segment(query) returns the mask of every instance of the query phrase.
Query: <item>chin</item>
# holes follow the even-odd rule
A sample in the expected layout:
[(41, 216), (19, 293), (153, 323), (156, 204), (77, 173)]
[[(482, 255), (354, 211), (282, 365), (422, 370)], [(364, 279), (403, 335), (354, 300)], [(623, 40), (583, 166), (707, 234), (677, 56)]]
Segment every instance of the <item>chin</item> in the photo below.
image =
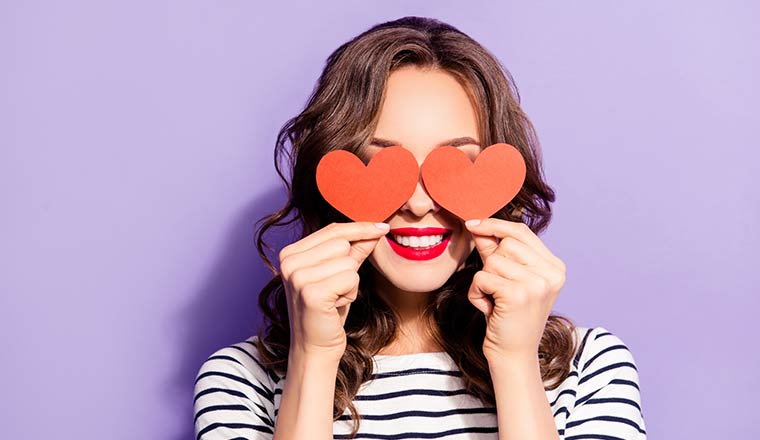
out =
[(385, 274), (382, 274), (388, 281), (399, 289), (406, 292), (423, 293), (429, 293), (443, 286), (449, 278), (448, 276), (444, 276), (432, 274), (428, 276), (418, 275), (414, 277), (396, 276), (391, 275), (390, 277)]
[(392, 269), (386, 270), (379, 268), (375, 265), (377, 272), (389, 282), (402, 291), (420, 293), (429, 293), (443, 286), (455, 270), (454, 266), (451, 270), (443, 271), (438, 268), (429, 268), (419, 267), (400, 271)]
[(460, 259), (464, 261), (465, 255), (456, 255), (451, 248), (438, 257), (427, 261), (413, 261), (405, 259), (395, 253), (387, 243), (381, 241), (368, 258), (378, 276), (382, 278), (399, 290), (408, 292), (427, 293), (434, 291), (444, 285), (449, 278), (455, 273), (461, 264)]

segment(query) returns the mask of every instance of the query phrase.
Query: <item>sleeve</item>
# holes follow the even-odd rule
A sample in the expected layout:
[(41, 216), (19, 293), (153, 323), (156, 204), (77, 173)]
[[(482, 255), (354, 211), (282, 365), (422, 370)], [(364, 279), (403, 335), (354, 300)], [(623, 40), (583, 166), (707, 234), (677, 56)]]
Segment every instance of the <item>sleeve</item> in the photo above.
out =
[(194, 387), (194, 420), (196, 440), (246, 439), (251, 440), (271, 440), (273, 436), (275, 415), (274, 406), (274, 383), (271, 371), (265, 369), (255, 356), (257, 352), (253, 343), (247, 341), (220, 349), (205, 360), (197, 374)]
[(602, 327), (596, 327), (587, 332), (574, 362), (579, 375), (575, 404), (567, 419), (563, 440), (594, 439), (625, 440), (646, 440), (646, 432), (641, 403), (638, 371), (633, 355), (621, 339)]

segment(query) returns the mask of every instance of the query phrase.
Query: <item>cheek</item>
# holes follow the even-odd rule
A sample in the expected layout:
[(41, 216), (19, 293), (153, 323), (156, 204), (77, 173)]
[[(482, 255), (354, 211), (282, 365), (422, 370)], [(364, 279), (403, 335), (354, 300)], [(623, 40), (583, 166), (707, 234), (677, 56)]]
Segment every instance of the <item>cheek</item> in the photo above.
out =
[(464, 240), (466, 244), (466, 250), (467, 248), (466, 256), (469, 256), (473, 251), (476, 247), (476, 245), (470, 233), (466, 233)]
[(375, 269), (380, 270), (380, 266), (387, 264), (388, 260), (393, 257), (393, 251), (390, 246), (388, 242), (386, 237), (382, 237), (365, 261), (369, 261)]
[(372, 266), (372, 267), (375, 271), (379, 271), (379, 269), (376, 255), (378, 255), (380, 244), (378, 244), (369, 256), (368, 256), (363, 264), (367, 264), (367, 263)]
[(466, 246), (471, 250), (475, 247), (475, 243), (472, 237), (472, 234), (465, 229), (463, 228), (462, 236), (461, 238), (462, 242), (466, 243)]
[(463, 228), (460, 236), (457, 244), (459, 251), (462, 255), (462, 260), (466, 259), (476, 247), (475, 243), (472, 237), (472, 234), (467, 231)]

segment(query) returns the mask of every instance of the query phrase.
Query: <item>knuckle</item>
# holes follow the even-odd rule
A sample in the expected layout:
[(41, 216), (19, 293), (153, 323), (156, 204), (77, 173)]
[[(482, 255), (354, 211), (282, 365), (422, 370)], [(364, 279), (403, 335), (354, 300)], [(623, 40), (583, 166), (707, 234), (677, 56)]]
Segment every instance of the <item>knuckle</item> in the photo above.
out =
[(528, 304), (530, 300), (530, 296), (524, 288), (520, 287), (516, 287), (513, 291), (513, 302), (518, 305), (524, 305)]
[(341, 266), (346, 268), (350, 270), (354, 270), (358, 269), (358, 265), (355, 259), (349, 256), (342, 256), (344, 257), (340, 257), (339, 262)]
[[(483, 266), (482, 272), (491, 272), (495, 270), (495, 269), (494, 265), (497, 264), (497, 260), (503, 259), (504, 257), (498, 254), (494, 253), (493, 252), (486, 260)], [(485, 275), (481, 275), (481, 277), (483, 276)]]
[(307, 306), (312, 306), (316, 303), (318, 292), (319, 286), (315, 283), (310, 283), (301, 287), (300, 292), (300, 299), (301, 303)]
[(354, 271), (350, 271), (348, 274), (349, 281), (350, 281), (352, 285), (355, 285), (359, 283), (360, 279), (360, 277), (358, 273)]
[(494, 246), (494, 255), (498, 252), (503, 253), (501, 254), (509, 253), (509, 249), (507, 247), (507, 243), (506, 238), (504, 238), (500, 240), (498, 244)]
[(323, 249), (327, 252), (331, 253), (335, 252), (342, 255), (347, 254), (350, 250), (350, 244), (347, 240), (339, 238), (333, 238), (322, 244)]
[(503, 248), (507, 250), (514, 251), (516, 248), (517, 241), (515, 238), (511, 237), (505, 237), (501, 242), (500, 244)]
[(566, 269), (563, 265), (560, 269), (553, 271), (557, 279), (564, 280), (566, 276)]
[(535, 281), (534, 281), (536, 288), (537, 291), (542, 293), (546, 291), (549, 287), (548, 282), (545, 278), (541, 277), (537, 277)]
[(345, 239), (339, 238), (338, 238), (334, 240), (336, 244), (335, 245), (339, 250), (346, 254), (350, 251), (351, 245), (349, 241)]
[(305, 281), (304, 279), (303, 281), (304, 276), (303, 269), (297, 269), (290, 274), (289, 280), (292, 285), (297, 287), (299, 286), (303, 286)]
[(351, 281), (351, 275), (352, 275), (351, 271), (347, 270), (340, 270), (335, 274), (335, 278), (339, 280), (342, 283), (347, 283)]
[(280, 262), (280, 272), (283, 278), (285, 279), (289, 279), (291, 275), (291, 266), (290, 262), (286, 257), (285, 259), (281, 259)]
[(561, 286), (565, 283), (566, 279), (564, 272), (561, 272), (556, 275), (555, 276), (553, 284), (555, 286)]
[(490, 270), (492, 264), (491, 261), (495, 255), (496, 254), (490, 254), (492, 255), (488, 255), (488, 257), (483, 259), (482, 262), (482, 268), (478, 271), (473, 274), (473, 280), (477, 277), (480, 272)]

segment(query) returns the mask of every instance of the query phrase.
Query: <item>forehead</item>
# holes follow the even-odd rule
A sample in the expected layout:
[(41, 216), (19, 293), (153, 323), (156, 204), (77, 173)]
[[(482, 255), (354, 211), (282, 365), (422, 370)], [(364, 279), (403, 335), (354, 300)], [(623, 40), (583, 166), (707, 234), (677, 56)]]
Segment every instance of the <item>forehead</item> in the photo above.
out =
[(465, 89), (452, 74), (439, 70), (422, 70), (416, 67), (404, 67), (393, 72), (388, 79), (384, 101), (381, 109), (378, 123), (374, 136), (379, 138), (396, 140), (417, 155), (424, 156), (441, 141), (454, 138), (466, 136), (479, 140), (476, 111)]

